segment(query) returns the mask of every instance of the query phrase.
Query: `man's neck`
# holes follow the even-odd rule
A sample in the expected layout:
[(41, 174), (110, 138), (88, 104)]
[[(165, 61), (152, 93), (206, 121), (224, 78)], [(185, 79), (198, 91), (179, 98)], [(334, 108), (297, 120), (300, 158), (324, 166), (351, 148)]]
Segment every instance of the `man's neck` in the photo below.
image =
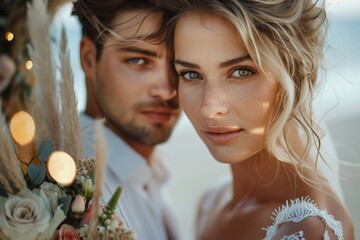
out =
[[(150, 165), (152, 160), (152, 158), (155, 148), (155, 146), (148, 146), (137, 142), (131, 139), (126, 136), (112, 125), (111, 123), (106, 121), (105, 124), (108, 128), (112, 130), (112, 132), (125, 141), (131, 148), (142, 156), (146, 161), (148, 165)], [(86, 107), (85, 114), (92, 118), (102, 118), (103, 116), (96, 114), (88, 109)]]

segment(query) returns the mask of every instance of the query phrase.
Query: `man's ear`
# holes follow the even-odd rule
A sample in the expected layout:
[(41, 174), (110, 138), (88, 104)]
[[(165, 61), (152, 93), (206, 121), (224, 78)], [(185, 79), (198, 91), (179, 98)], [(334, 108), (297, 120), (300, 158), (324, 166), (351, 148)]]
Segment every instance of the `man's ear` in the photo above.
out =
[(96, 60), (96, 55), (97, 53), (95, 43), (87, 37), (85, 36), (81, 39), (80, 46), (80, 61), (86, 77), (94, 76), (95, 72)]

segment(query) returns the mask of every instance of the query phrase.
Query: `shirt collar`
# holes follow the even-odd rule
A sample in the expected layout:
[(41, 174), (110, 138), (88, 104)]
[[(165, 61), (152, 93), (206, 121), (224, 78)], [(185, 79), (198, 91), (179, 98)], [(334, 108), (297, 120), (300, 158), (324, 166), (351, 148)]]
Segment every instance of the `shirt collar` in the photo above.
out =
[[(123, 139), (118, 136), (109, 128), (105, 126), (104, 129), (104, 133), (106, 148), (107, 174), (113, 176), (119, 180), (125, 182), (129, 182), (133, 184), (143, 186), (151, 182), (155, 182), (160, 185), (164, 184), (168, 178), (168, 172), (159, 153), (155, 152), (150, 166), (147, 164), (145, 159), (138, 153), (131, 148)], [(92, 153), (95, 157), (95, 130), (94, 126), (95, 120), (92, 118), (84, 114), (80, 114), (80, 123), (82, 127), (83, 138), (88, 138), (92, 143)]]

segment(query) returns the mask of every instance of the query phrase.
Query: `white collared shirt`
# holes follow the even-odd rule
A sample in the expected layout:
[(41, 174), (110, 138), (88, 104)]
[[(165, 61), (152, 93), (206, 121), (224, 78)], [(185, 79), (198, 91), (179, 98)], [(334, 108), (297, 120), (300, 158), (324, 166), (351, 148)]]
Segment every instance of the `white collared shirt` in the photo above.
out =
[[(107, 203), (118, 186), (122, 186), (122, 193), (115, 214), (121, 218), (126, 226), (134, 230), (138, 240), (154, 240), (177, 239), (176, 228), (172, 214), (168, 209), (164, 200), (164, 194), (161, 189), (168, 177), (167, 171), (164, 165), (160, 159), (155, 156), (150, 167), (143, 157), (126, 144), (122, 139), (113, 133), (111, 129), (104, 127), (104, 135), (106, 143), (106, 173), (104, 177), (103, 192), (103, 201)], [(80, 124), (82, 128), (83, 148), (83, 157), (95, 156), (95, 138), (94, 119), (82, 114), (80, 116)]]

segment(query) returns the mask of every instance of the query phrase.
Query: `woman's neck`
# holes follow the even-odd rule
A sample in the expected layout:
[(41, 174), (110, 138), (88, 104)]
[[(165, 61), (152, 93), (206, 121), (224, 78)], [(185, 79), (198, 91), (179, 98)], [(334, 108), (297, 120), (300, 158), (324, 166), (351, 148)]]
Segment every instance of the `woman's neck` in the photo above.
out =
[(287, 172), (285, 165), (287, 164), (281, 162), (271, 155), (266, 150), (262, 150), (248, 159), (239, 163), (231, 165), (233, 180), (233, 194), (232, 205), (234, 206), (244, 201), (253, 201), (257, 203), (267, 202), (279, 198), (279, 200), (284, 197), (284, 193), (288, 193), (292, 192), (293, 183), (291, 179), (295, 179), (293, 172)]

